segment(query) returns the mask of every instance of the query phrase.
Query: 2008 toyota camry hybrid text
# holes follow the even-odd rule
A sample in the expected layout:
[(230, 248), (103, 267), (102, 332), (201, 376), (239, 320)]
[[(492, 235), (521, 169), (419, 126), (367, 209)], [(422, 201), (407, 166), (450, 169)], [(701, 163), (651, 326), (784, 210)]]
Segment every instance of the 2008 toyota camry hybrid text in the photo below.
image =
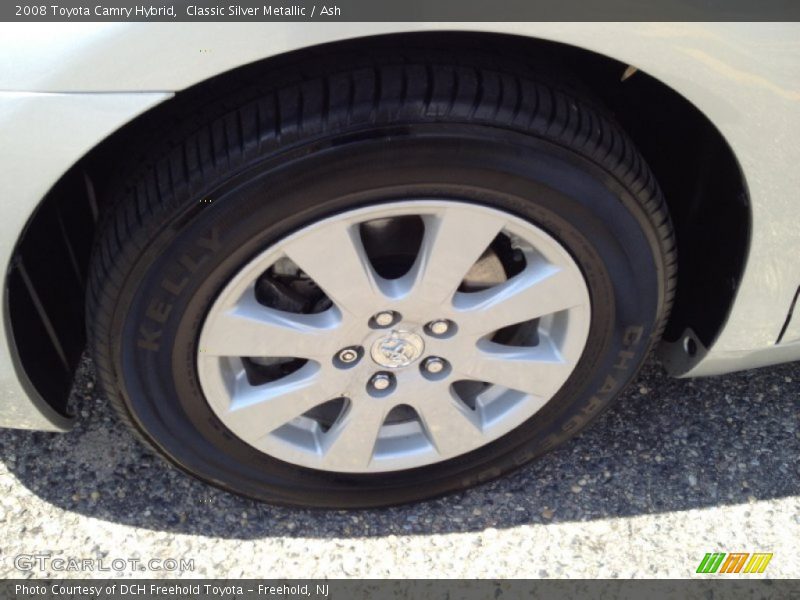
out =
[(7, 24), (0, 27), (0, 228), (0, 259), (6, 268), (0, 355), (0, 426), (65, 431), (74, 420), (67, 403), (77, 362), (88, 351), (108, 402), (145, 444), (190, 475), (233, 492), (277, 504), (343, 508), (391, 505), (449, 493), (505, 474), (565, 442), (605, 411), (654, 350), (672, 376), (705, 376), (800, 359), (800, 226), (800, 25), (791, 23), (438, 23), (331, 23), (321, 27), (287, 23)]

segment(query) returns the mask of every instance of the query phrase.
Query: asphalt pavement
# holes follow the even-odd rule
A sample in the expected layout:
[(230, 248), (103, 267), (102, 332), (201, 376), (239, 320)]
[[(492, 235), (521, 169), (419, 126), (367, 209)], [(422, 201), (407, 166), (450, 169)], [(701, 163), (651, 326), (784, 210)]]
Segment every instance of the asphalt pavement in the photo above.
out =
[[(72, 396), (79, 415), (75, 429), (67, 434), (0, 430), (0, 577), (105, 577), (110, 575), (212, 577), (690, 577), (706, 552), (771, 552), (774, 556), (763, 576), (800, 578), (800, 468), (800, 362), (701, 380), (671, 380), (653, 359), (618, 403), (585, 433), (543, 458), (502, 479), (463, 493), (415, 505), (369, 511), (314, 511), (272, 507), (210, 488), (167, 465), (134, 439), (118, 421), (97, 388), (90, 360), (84, 360)], [(109, 572), (60, 570), (76, 562), (54, 564), (51, 558), (90, 559), (95, 569), (126, 561)], [(18, 556), (49, 555), (38, 563)], [(190, 561), (176, 568), (167, 559)]]

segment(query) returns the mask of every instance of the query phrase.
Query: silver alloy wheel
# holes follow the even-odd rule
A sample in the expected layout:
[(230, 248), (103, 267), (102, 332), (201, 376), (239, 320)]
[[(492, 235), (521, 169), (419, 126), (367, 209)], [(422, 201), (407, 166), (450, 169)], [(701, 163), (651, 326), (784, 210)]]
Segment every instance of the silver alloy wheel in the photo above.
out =
[[(510, 432), (540, 410), (564, 384), (578, 363), (588, 337), (591, 315), (589, 294), (581, 271), (568, 252), (550, 234), (510, 214), (483, 206), (457, 201), (413, 200), (381, 204), (354, 210), (314, 223), (283, 239), (250, 261), (219, 294), (202, 326), (197, 361), (200, 385), (213, 411), (233, 434), (262, 452), (289, 463), (326, 471), (358, 473), (395, 471), (435, 463), (470, 452)], [(415, 261), (407, 273), (393, 280), (379, 276), (368, 255), (358, 229), (365, 222), (411, 216), (421, 218), (424, 228)], [(256, 282), (272, 265), (287, 257), (330, 298), (330, 308), (308, 314), (267, 307), (256, 299)], [(503, 282), (478, 291), (463, 291), (462, 281), (499, 235), (506, 236), (525, 266)], [(302, 366), (267, 383), (252, 383), (245, 368), (245, 360), (288, 358)], [(526, 322), (533, 335), (509, 345), (500, 342), (496, 333)], [(338, 400), (338, 417), (326, 424), (313, 415), (318, 406)], [(345, 364), (337, 359), (343, 348), (362, 348), (358, 360)], [(391, 310), (399, 319), (387, 328), (376, 326), (375, 316)], [(434, 335), (425, 325), (442, 321), (451, 324), (445, 336)], [(434, 373), (423, 366), (431, 356), (441, 360), (443, 367)], [(400, 410), (405, 418), (391, 418)]]

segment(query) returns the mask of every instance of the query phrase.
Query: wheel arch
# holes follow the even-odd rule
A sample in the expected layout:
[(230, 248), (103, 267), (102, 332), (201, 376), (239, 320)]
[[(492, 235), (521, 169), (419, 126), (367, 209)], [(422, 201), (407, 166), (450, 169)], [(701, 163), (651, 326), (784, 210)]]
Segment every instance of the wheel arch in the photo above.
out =
[[(621, 81), (628, 65), (613, 58), (574, 46), (528, 37), (492, 33), (431, 31), (373, 36), (314, 46), (269, 58), (222, 73), (176, 94), (173, 98), (140, 115), (94, 147), (63, 174), (35, 210), (17, 244), (7, 280), (7, 318), (20, 365), (39, 394), (59, 413), (65, 414), (72, 378), (85, 344), (84, 286), (98, 215), (105, 210), (106, 191), (124, 172), (123, 165), (160, 130), (161, 124), (183, 117), (197, 99), (307, 60), (335, 50), (368, 56), (370, 48), (414, 44), (431, 45), (431, 52), (456, 52), (481, 47), (503, 55), (529, 57), (554, 77), (568, 77), (603, 101), (615, 114), (653, 170), (665, 194), (676, 230), (679, 260), (677, 298), (663, 338), (675, 342), (690, 328), (704, 347), (710, 347), (724, 326), (743, 272), (749, 246), (751, 214), (745, 179), (734, 153), (717, 128), (695, 105), (664, 83), (640, 71)], [(63, 240), (63, 259), (56, 268), (40, 260), (35, 268), (20, 269), (20, 265), (31, 265), (44, 240), (56, 237)], [(40, 282), (60, 281), (45, 298), (35, 294)]]

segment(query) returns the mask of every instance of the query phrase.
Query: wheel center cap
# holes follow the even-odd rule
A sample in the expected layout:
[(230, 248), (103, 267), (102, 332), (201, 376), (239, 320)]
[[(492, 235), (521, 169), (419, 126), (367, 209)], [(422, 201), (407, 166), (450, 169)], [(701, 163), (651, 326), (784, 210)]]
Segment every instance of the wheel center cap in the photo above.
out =
[(405, 331), (392, 331), (391, 333), (376, 340), (371, 347), (371, 357), (378, 364), (387, 368), (401, 368), (409, 365), (420, 357), (424, 350), (424, 341), (420, 336), (414, 333)]

